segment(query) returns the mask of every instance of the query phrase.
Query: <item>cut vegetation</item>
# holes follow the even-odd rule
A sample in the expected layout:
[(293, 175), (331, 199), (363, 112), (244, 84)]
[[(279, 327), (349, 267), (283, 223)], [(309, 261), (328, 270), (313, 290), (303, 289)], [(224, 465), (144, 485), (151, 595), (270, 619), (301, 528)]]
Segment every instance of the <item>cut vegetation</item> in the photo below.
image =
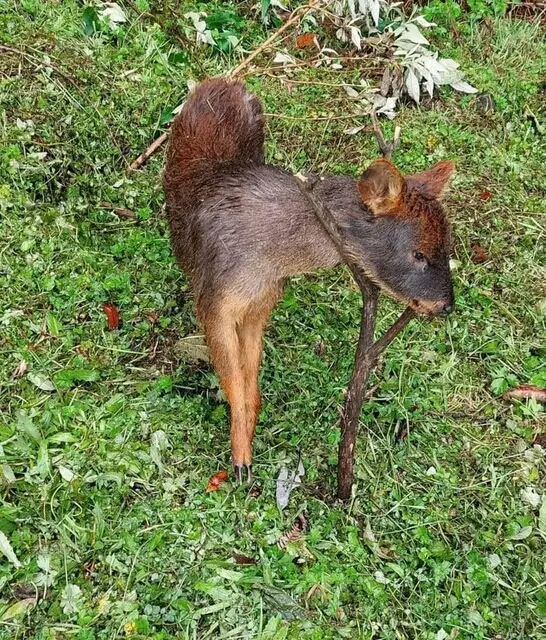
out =
[[(546, 388), (546, 35), (540, 23), (503, 17), (508, 4), (473, 0), (464, 11), (458, 3), (434, 1), (422, 9), (431, 50), (458, 63), (476, 96), (445, 87), (420, 94), (420, 104), (401, 94), (393, 123), (382, 119), (387, 139), (398, 124), (403, 136), (394, 161), (404, 172), (415, 173), (442, 159), (454, 159), (458, 168), (446, 205), (454, 224), (455, 313), (444, 321), (414, 320), (391, 346), (371, 382), (376, 387), (362, 411), (353, 499), (345, 506), (334, 502), (340, 409), (352, 366), (360, 319), (359, 294), (346, 268), (293, 280), (275, 312), (267, 334), (262, 381), (264, 403), (255, 444), (254, 486), (236, 486), (223, 474), (229, 467), (228, 413), (193, 314), (187, 281), (173, 262), (162, 209), (160, 152), (135, 171), (128, 167), (165, 130), (193, 81), (228, 72), (258, 48), (291, 15), (276, 2), (161, 2), (137, 0), (114, 4), (45, 0), (7, 0), (0, 7), (0, 633), (1, 639), (228, 638), (312, 638), (516, 640), (546, 637), (546, 427), (541, 394), (521, 391)], [(369, 117), (370, 94), (379, 96), (385, 68), (399, 68), (380, 40), (387, 26), (378, 21), (378, 42), (341, 43), (329, 21), (299, 19), (240, 72), (261, 98), (268, 113), (268, 160), (291, 170), (358, 174), (378, 155)], [(276, 504), (276, 477), (282, 468), (293, 474), (301, 457), (305, 472), (282, 514)], [(390, 325), (401, 309), (386, 298), (381, 302), (379, 331)], [(201, 16), (215, 43), (197, 44), (192, 12)], [(385, 101), (393, 96), (392, 82), (381, 95)]]

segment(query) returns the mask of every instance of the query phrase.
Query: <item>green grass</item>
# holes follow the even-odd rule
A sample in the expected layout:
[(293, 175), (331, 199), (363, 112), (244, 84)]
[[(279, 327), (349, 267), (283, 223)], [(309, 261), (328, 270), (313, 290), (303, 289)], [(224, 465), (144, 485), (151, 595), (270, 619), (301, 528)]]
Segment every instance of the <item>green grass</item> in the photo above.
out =
[[(227, 71), (239, 58), (181, 46), (181, 21), (151, 1), (143, 17), (127, 8), (129, 21), (119, 33), (84, 34), (81, 3), (8, 0), (0, 9), (0, 41), (23, 54), (0, 50), (0, 491), (0, 526), (22, 566), (0, 557), (0, 638), (225, 638), (536, 639), (546, 637), (545, 524), (520, 495), (529, 486), (542, 496), (546, 475), (544, 452), (545, 415), (535, 402), (508, 404), (499, 395), (517, 382), (546, 386), (546, 143), (546, 38), (539, 26), (503, 20), (467, 28), (457, 42), (439, 28), (436, 45), (461, 62), (471, 82), (494, 97), (496, 112), (483, 114), (473, 98), (445, 91), (427, 107), (404, 106), (398, 117), (404, 139), (395, 161), (407, 174), (441, 159), (454, 158), (458, 171), (446, 204), (454, 222), (457, 312), (446, 321), (414, 321), (389, 349), (374, 380), (379, 387), (363, 411), (353, 501), (343, 506), (334, 501), (339, 411), (351, 369), (359, 321), (359, 295), (345, 269), (293, 280), (268, 329), (262, 380), (264, 404), (255, 444), (256, 487), (225, 485), (217, 493), (204, 492), (209, 476), (229, 467), (228, 414), (213, 371), (180, 358), (176, 340), (197, 332), (187, 281), (172, 260), (162, 207), (160, 153), (140, 171), (127, 174), (127, 166), (163, 128), (162, 122), (187, 93), (187, 81)], [(248, 85), (262, 97), (268, 112), (288, 116), (268, 118), (268, 158), (290, 169), (358, 173), (377, 153), (373, 138), (364, 132), (350, 137), (342, 131), (366, 120), (309, 120), (313, 117), (350, 114), (354, 103), (336, 83), (357, 82), (369, 72), (355, 66), (344, 70), (303, 69), (289, 90), (274, 74), (248, 74)], [(307, 472), (284, 515), (275, 506), (275, 479), (283, 463), (295, 468), (300, 452)], [(251, 51), (265, 36), (245, 2), (240, 9), (243, 46)], [(283, 552), (274, 543), (305, 510), (310, 531)], [(102, 304), (115, 303), (123, 321), (119, 331), (108, 331)], [(379, 325), (385, 329), (400, 310), (385, 299)], [(104, 201), (136, 212), (134, 221), (101, 206)], [(475, 244), (485, 249), (485, 263), (471, 262)], [(235, 564), (232, 552), (253, 558), (255, 565)], [(168, 440), (159, 463), (155, 442)], [(265, 53), (257, 64), (267, 66), (273, 54)], [(303, 58), (289, 37), (283, 44)], [(180, 16), (188, 7), (171, 3)]]

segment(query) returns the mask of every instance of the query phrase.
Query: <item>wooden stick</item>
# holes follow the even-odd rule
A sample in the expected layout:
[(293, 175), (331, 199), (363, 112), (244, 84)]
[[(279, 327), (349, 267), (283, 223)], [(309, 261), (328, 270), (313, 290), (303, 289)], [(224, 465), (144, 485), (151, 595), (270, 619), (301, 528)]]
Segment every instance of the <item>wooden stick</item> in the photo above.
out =
[(167, 131), (162, 134), (149, 145), (145, 151), (134, 160), (128, 168), (128, 172), (134, 171), (142, 167), (151, 156), (158, 151), (168, 138), (170, 134), (170, 131)]
[(128, 218), (136, 221), (137, 217), (135, 213), (131, 210), (123, 207), (118, 207), (107, 201), (103, 201), (99, 204), (101, 208), (113, 211), (113, 212), (122, 217)]
[(354, 458), (357, 430), (366, 386), (372, 369), (378, 357), (416, 314), (408, 307), (382, 337), (373, 343), (379, 293), (379, 288), (365, 275), (365, 268), (354, 259), (333, 215), (324, 203), (313, 191), (316, 182), (297, 174), (295, 178), (300, 190), (314, 210), (316, 216), (335, 245), (340, 255), (351, 271), (362, 293), (363, 299), (363, 306), (360, 331), (353, 372), (347, 391), (341, 423), (341, 437), (338, 462), (338, 497), (345, 501), (350, 497), (353, 481)]
[(371, 113), (372, 123), (377, 142), (384, 157), (389, 160), (392, 158), (393, 153), (399, 145), (401, 130), (399, 126), (395, 126), (394, 138), (392, 143), (387, 143), (384, 139), (375, 108)]

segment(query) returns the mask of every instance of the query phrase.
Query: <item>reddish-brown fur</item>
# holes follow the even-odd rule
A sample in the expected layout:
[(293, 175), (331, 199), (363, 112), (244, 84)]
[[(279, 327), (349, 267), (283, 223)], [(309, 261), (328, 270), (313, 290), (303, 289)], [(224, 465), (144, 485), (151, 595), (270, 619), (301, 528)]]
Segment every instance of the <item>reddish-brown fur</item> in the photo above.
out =
[[(191, 278), (198, 317), (203, 322), (210, 353), (231, 409), (231, 439), (233, 463), (237, 469), (251, 464), (251, 446), (260, 407), (259, 373), (264, 328), (271, 311), (282, 293), (284, 281), (291, 276), (338, 264), (341, 258), (289, 173), (264, 164), (264, 139), (262, 110), (258, 99), (247, 93), (241, 83), (214, 78), (199, 85), (175, 120), (167, 153), (163, 182), (173, 250), (181, 266)], [(448, 264), (449, 227), (438, 200), (453, 170), (453, 164), (445, 161), (420, 174), (405, 178), (389, 161), (379, 160), (371, 164), (360, 180), (332, 175), (318, 182), (315, 188), (345, 231), (351, 252), (364, 271), (386, 292), (420, 312), (432, 314), (450, 310), (454, 302)]]

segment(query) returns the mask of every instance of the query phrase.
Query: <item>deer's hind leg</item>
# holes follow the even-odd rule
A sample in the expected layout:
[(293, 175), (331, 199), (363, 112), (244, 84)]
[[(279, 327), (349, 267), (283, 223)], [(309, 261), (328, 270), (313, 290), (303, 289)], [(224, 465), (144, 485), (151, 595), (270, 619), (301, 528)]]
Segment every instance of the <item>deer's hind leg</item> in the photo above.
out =
[(278, 286), (270, 289), (257, 299), (253, 300), (237, 329), (240, 343), (240, 354), (245, 384), (246, 427), (248, 439), (252, 442), (261, 406), (261, 397), (259, 385), (259, 373), (263, 349), (263, 338), (265, 326), (273, 308), (282, 293), (282, 287)]
[(230, 430), (232, 461), (238, 480), (246, 472), (248, 478), (251, 478), (252, 441), (261, 403), (258, 379), (263, 347), (263, 334), (265, 325), (273, 307), (281, 294), (282, 288), (278, 286), (270, 289), (251, 300), (241, 300), (227, 297), (222, 298), (207, 306), (207, 312), (202, 314), (207, 341), (212, 361), (227, 399), (230, 406)]
[(251, 442), (247, 434), (246, 421), (247, 409), (244, 372), (240, 352), (240, 344), (237, 326), (242, 320), (246, 306), (239, 301), (228, 297), (219, 299), (208, 305), (206, 312), (202, 314), (206, 337), (213, 364), (230, 407), (230, 431), (232, 462), (239, 479), (243, 468), (250, 469), (251, 459)]

